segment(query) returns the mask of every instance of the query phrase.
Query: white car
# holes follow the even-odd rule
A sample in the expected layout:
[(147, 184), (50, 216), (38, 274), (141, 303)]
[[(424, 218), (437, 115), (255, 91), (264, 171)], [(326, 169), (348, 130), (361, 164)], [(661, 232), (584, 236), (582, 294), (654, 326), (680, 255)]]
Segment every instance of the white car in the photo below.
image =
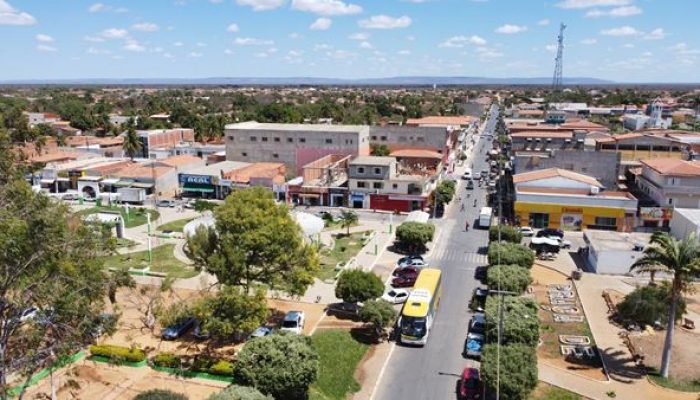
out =
[(569, 240), (567, 240), (560, 238), (556, 236), (549, 236), (548, 239), (556, 241), (559, 245), (560, 248), (570, 248), (572, 244)]
[(471, 169), (466, 169), (462, 176), (462, 179), (467, 180), (469, 180), (473, 178), (473, 174)]
[(532, 227), (526, 226), (524, 226), (519, 228), (519, 232), (524, 236), (529, 237), (533, 236), (535, 233), (534, 229)]
[(420, 268), (424, 268), (428, 266), (428, 263), (422, 259), (414, 258), (413, 259), (405, 260), (402, 262), (397, 263), (397, 268), (414, 267), (420, 269)]
[(400, 304), (404, 303), (407, 299), (409, 295), (409, 291), (402, 289), (391, 289), (385, 293), (382, 297), (382, 299), (390, 303), (395, 304)]
[(280, 331), (284, 331), (297, 334), (302, 334), (305, 321), (305, 313), (302, 311), (290, 311), (284, 317)]

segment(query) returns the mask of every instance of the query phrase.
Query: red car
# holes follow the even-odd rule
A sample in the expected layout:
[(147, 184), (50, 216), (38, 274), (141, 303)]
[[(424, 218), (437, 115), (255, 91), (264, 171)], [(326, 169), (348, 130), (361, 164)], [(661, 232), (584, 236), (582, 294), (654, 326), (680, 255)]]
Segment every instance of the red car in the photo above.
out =
[(420, 271), (420, 269), (413, 266), (407, 266), (403, 267), (399, 267), (394, 270), (392, 274), (394, 276), (402, 276), (408, 274), (413, 274), (417, 275)]
[(394, 287), (411, 287), (415, 284), (418, 274), (412, 273), (405, 273), (407, 274), (402, 274), (393, 278), (391, 284)]
[(459, 388), (459, 398), (462, 400), (473, 400), (480, 399), (481, 393), (481, 388), (479, 374), (479, 370), (474, 368), (467, 367), (463, 371), (462, 377), (460, 381)]

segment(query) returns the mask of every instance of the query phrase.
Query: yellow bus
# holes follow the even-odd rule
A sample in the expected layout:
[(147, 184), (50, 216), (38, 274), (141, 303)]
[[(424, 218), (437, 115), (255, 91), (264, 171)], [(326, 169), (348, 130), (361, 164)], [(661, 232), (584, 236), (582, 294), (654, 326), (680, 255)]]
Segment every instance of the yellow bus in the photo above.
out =
[(403, 307), (399, 322), (400, 336), (400, 342), (405, 344), (422, 345), (426, 344), (439, 305), (442, 292), (441, 275), (441, 271), (437, 269), (427, 268), (420, 272), (413, 289)]

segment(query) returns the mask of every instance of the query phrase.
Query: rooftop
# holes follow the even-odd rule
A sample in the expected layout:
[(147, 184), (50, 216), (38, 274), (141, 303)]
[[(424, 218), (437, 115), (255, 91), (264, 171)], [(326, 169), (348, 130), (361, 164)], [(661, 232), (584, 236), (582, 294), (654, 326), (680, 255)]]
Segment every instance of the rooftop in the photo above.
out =
[(390, 156), (400, 158), (402, 157), (407, 158), (429, 158), (441, 160), (443, 157), (439, 152), (423, 149), (402, 149), (391, 152)]
[(383, 166), (389, 166), (397, 160), (393, 157), (377, 156), (359, 156), (348, 163), (351, 165), (362, 165)]
[(57, 151), (55, 152), (45, 153), (38, 155), (33, 156), (29, 158), (29, 161), (35, 163), (53, 163), (62, 161), (75, 160), (79, 158), (80, 154), (76, 152), (71, 152)]
[(282, 183), (284, 180), (284, 163), (260, 162), (259, 163), (255, 163), (224, 173), (225, 178), (238, 183), (248, 183), (253, 178), (264, 178), (273, 179), (282, 176)]
[(307, 131), (330, 132), (358, 132), (368, 128), (368, 126), (358, 125), (340, 125), (318, 124), (297, 124), (275, 123), (262, 123), (255, 121), (247, 121), (245, 122), (230, 124), (226, 125), (225, 129), (230, 130), (255, 130), (278, 131)]
[(537, 138), (569, 138), (569, 139), (573, 138), (573, 130), (549, 131), (542, 131), (535, 130), (531, 131), (524, 131), (513, 133), (510, 136), (513, 138), (530, 138), (528, 137)]
[(112, 174), (121, 178), (158, 178), (170, 172), (174, 171), (174, 167), (157, 166), (153, 167), (142, 164), (139, 164), (127, 167)]
[(584, 231), (584, 236), (587, 242), (594, 248), (596, 252), (605, 251), (633, 251), (635, 245), (648, 246), (651, 237), (650, 233), (633, 232), (629, 233), (589, 229)]
[(615, 191), (601, 191), (596, 194), (591, 194), (590, 190), (582, 189), (552, 188), (530, 187), (518, 187), (515, 192), (522, 193), (527, 193), (559, 195), (582, 196), (600, 198), (637, 200), (632, 194), (627, 192)]
[(548, 169), (538, 170), (517, 174), (513, 176), (513, 183), (515, 184), (559, 177), (560, 177), (576, 181), (601, 188), (604, 186), (596, 179), (590, 176), (558, 168), (550, 168)]
[(674, 208), (673, 212), (681, 215), (687, 218), (688, 220), (697, 225), (700, 225), (700, 209), (678, 208)]
[(198, 157), (186, 154), (178, 155), (156, 160), (156, 162), (169, 165), (170, 166), (175, 167), (198, 163), (203, 163), (204, 161), (203, 159)]
[(187, 174), (198, 175), (221, 176), (222, 170), (224, 173), (228, 172), (251, 165), (251, 164), (246, 162), (230, 161), (223, 161), (221, 162), (201, 167), (193, 168), (181, 172)]
[(406, 125), (467, 125), (474, 121), (474, 118), (467, 116), (429, 116), (421, 118), (414, 118), (406, 120)]
[(665, 158), (655, 158), (657, 159), (639, 160), (644, 165), (663, 175), (689, 176), (696, 177), (700, 177), (700, 161), (688, 161), (679, 159)]

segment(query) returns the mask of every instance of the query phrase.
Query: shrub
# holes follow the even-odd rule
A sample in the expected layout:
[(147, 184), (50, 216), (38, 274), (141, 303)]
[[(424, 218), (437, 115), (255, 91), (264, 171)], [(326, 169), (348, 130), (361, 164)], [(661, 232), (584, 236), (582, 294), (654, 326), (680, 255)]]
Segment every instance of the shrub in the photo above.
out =
[(141, 349), (124, 347), (123, 346), (107, 345), (92, 345), (89, 349), (92, 355), (106, 357), (114, 361), (140, 362), (146, 359), (145, 353)]
[[(503, 319), (501, 335), (502, 344), (524, 344), (532, 347), (536, 347), (539, 339), (539, 320), (537, 315), (538, 307), (536, 302), (531, 299), (520, 297), (513, 297), (509, 296), (503, 298), (502, 302), (503, 310)], [(486, 315), (486, 340), (492, 342), (497, 342), (498, 316), (498, 303), (501, 299), (500, 296), (489, 296), (486, 301), (485, 313)]]
[[(537, 360), (534, 348), (520, 344), (513, 344), (500, 347), (500, 394), (502, 399), (517, 400), (527, 399), (529, 395), (536, 386), (538, 381)], [(481, 366), (481, 377), (488, 391), (494, 394), (496, 387), (498, 374), (497, 369), (497, 345), (490, 344), (483, 347)]]
[(378, 276), (371, 272), (367, 272), (356, 269), (344, 271), (339, 278), (335, 290), (335, 296), (348, 303), (356, 303), (361, 302), (381, 296), (384, 290), (384, 285), (382, 281)]
[(135, 396), (133, 400), (188, 400), (188, 397), (186, 395), (168, 390), (157, 389), (153, 389), (139, 394)]
[(209, 366), (207, 372), (214, 375), (229, 376), (233, 375), (234, 371), (234, 363), (224, 360), (218, 360)]
[(265, 395), (256, 389), (251, 387), (236, 385), (231, 385), (222, 391), (222, 392), (211, 395), (207, 400), (275, 400), (270, 396)]
[(156, 366), (160, 367), (175, 368), (179, 368), (182, 363), (180, 358), (172, 353), (166, 352), (164, 353), (159, 353), (152, 359), (152, 363)]
[(365, 302), (359, 313), (360, 319), (364, 322), (371, 324), (376, 332), (379, 333), (385, 328), (390, 326), (396, 321), (397, 313), (392, 304), (384, 300), (380, 299), (381, 300), (372, 300)]
[(496, 289), (498, 288), (503, 291), (515, 292), (519, 294), (524, 293), (528, 286), (532, 281), (529, 270), (517, 265), (497, 265), (489, 267), (486, 282), (490, 289)]
[(498, 232), (500, 227), (501, 241), (519, 244), (522, 239), (522, 235), (517, 228), (511, 226), (503, 225), (497, 226), (491, 226), (489, 229), (489, 240), (492, 242), (498, 242)]
[[(666, 325), (668, 317), (668, 306), (671, 296), (671, 286), (669, 282), (664, 282), (660, 285), (656, 286), (651, 285), (638, 288), (627, 295), (616, 307), (617, 317), (625, 321), (632, 321), (638, 324), (645, 325), (654, 325), (657, 320), (662, 324)], [(678, 321), (686, 311), (686, 303), (682, 296), (678, 300), (676, 318)]]
[(439, 183), (433, 193), (435, 203), (439, 206), (443, 206), (451, 201), (455, 194), (456, 188), (456, 182), (450, 179), (446, 179)]
[(424, 252), (426, 249), (426, 245), (433, 237), (435, 229), (434, 225), (430, 224), (415, 222), (404, 222), (397, 228), (396, 233), (397, 245), (401, 248), (411, 253)]
[(523, 245), (505, 242), (498, 243), (494, 242), (489, 245), (488, 252), (488, 259), (489, 265), (495, 265), (499, 264), (504, 265), (518, 265), (525, 268), (531, 268), (534, 263), (534, 254), (530, 249)]

